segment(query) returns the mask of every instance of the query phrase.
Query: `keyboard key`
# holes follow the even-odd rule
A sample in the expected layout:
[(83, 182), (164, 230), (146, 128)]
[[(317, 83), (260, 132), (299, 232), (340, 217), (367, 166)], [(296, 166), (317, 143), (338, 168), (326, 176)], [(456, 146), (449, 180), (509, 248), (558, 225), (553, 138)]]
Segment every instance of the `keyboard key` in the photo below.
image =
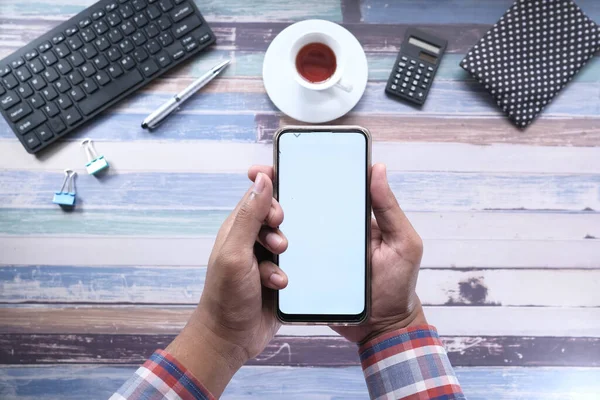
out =
[(7, 65), (0, 69), (0, 77), (4, 77), (5, 76), (11, 72), (11, 68)]
[(15, 77), (11, 74), (9, 74), (2, 79), (2, 81), (7, 89), (12, 89), (18, 86), (19, 83)]
[(162, 14), (156, 5), (150, 5), (146, 11), (147, 14), (151, 20), (153, 20), (160, 17)]
[(169, 0), (160, 0), (159, 3), (158, 3), (163, 12), (167, 12), (173, 8), (173, 5), (171, 1)]
[(75, 107), (73, 107), (69, 109), (69, 110), (62, 114), (63, 117), (68, 125), (71, 126), (75, 124), (82, 119), (82, 117)]
[(44, 141), (48, 141), (49, 140), (54, 136), (47, 124), (43, 124), (38, 128), (37, 128), (35, 132), (38, 137)]
[(65, 36), (61, 33), (60, 33), (56, 35), (51, 39), (53, 44), (57, 45), (58, 44), (65, 40)]
[(134, 51), (133, 56), (137, 61), (138, 63), (141, 62), (142, 62), (148, 58), (148, 54), (146, 52), (143, 48), (139, 48)]
[(78, 36), (73, 36), (67, 40), (67, 42), (71, 50), (76, 50), (83, 46), (83, 42), (81, 40)]
[(24, 83), (17, 89), (17, 91), (21, 97), (22, 98), (26, 98), (32, 95), (33, 95), (33, 91), (29, 85), (30, 84)]
[(133, 7), (134, 7), (136, 11), (139, 11), (143, 9), (147, 6), (146, 2), (143, 0), (133, 0), (131, 3)]
[(48, 67), (42, 74), (48, 83), (51, 83), (55, 81), (59, 78), (59, 76), (55, 69), (52, 67)]
[(174, 3), (177, 5), (181, 4), (183, 2), (187, 0), (174, 0)]
[(51, 129), (55, 134), (59, 134), (60, 133), (66, 129), (66, 126), (60, 117), (56, 117), (56, 118), (51, 119), (48, 124)]
[(170, 45), (174, 41), (172, 37), (168, 32), (163, 32), (158, 38), (159, 41), (163, 47), (166, 47)]
[(93, 95), (89, 96), (78, 104), (84, 115), (89, 115), (109, 102), (127, 91), (143, 81), (143, 76), (135, 69), (115, 80)]
[(94, 20), (98, 20), (106, 15), (104, 10), (98, 10), (93, 13), (92, 14), (92, 19)]
[(150, 54), (154, 54), (160, 51), (161, 49), (160, 45), (155, 40), (151, 40), (147, 45), (146, 43), (146, 48), (149, 52)]
[(151, 59), (146, 62), (140, 66), (140, 67), (142, 71), (146, 77), (149, 77), (156, 73), (159, 69), (159, 68), (154, 61), (154, 60)]
[(160, 33), (160, 31), (156, 24), (152, 23), (147, 27), (145, 29), (146, 33), (149, 38), (152, 38), (156, 36)]
[(84, 19), (78, 23), (79, 28), (83, 29), (84, 28), (88, 26), (92, 23), (92, 20), (90, 18), (86, 18)]
[(129, 35), (133, 33), (136, 30), (131, 21), (127, 21), (120, 25), (120, 27), (121, 29), (125, 35)]
[(98, 89), (98, 87), (94, 81), (90, 79), (87, 79), (82, 85), (82, 86), (87, 93), (90, 94), (94, 92)]
[(91, 59), (97, 55), (98, 53), (94, 45), (90, 43), (83, 47), (82, 52), (87, 59)]
[(163, 68), (167, 66), (171, 63), (171, 60), (168, 54), (164, 51), (161, 51), (156, 57), (156, 59), (159, 65)]
[(23, 138), (28, 148), (32, 149), (32, 150), (36, 148), (41, 145), (41, 143), (37, 136), (36, 136), (34, 132), (30, 132), (32, 133), (26, 134)]
[(27, 68), (26, 66), (22, 66), (15, 71), (15, 73), (17, 77), (21, 82), (25, 82), (29, 79), (30, 79), (32, 75), (31, 74)]
[(6, 110), (14, 105), (19, 103), (21, 101), (17, 94), (13, 91), (7, 91), (5, 94), (0, 97), (0, 106), (5, 110)]
[(60, 73), (64, 75), (72, 71), (72, 68), (67, 59), (63, 59), (57, 63), (56, 67)]
[(58, 114), (60, 113), (60, 111), (56, 104), (52, 102), (48, 103), (43, 107), (43, 109), (49, 117), (53, 117)]
[(112, 13), (107, 16), (107, 20), (108, 24), (112, 27), (118, 26), (122, 21), (122, 20), (116, 12)]
[(60, 44), (54, 48), (54, 50), (59, 57), (62, 58), (63, 58), (69, 55), (70, 53), (70, 51), (68, 47), (63, 43)]
[(83, 81), (84, 80), (80, 72), (76, 70), (70, 73), (69, 73), (67, 77), (72, 85), (77, 85)]
[(194, 40), (185, 46), (185, 48), (187, 52), (191, 52), (196, 49), (199, 48), (199, 43)]
[(69, 28), (68, 27), (65, 31), (65, 33), (67, 36), (71, 36), (78, 32), (78, 30), (77, 26), (73, 26)]
[[(118, 29), (113, 29), (109, 32), (108, 36), (110, 40), (113, 44), (115, 44), (119, 42), (123, 39), (123, 35), (121, 33)], [(125, 26), (124, 24), (122, 27)]]
[(46, 83), (43, 78), (37, 76), (32, 79), (31, 84), (35, 89), (35, 90), (39, 91), (40, 90), (46, 86)]
[(114, 47), (109, 50), (108, 49), (107, 55), (110, 61), (114, 62), (120, 59), (121, 58), (121, 54), (118, 48)]
[(170, 14), (172, 20), (176, 23), (180, 21), (189, 15), (193, 13), (193, 9), (191, 5), (187, 3), (182, 5), (175, 8)]
[(173, 26), (174, 37), (178, 39), (184, 36), (193, 30), (201, 25), (200, 19), (195, 15), (188, 17), (181, 22)]
[(39, 93), (35, 93), (29, 100), (29, 102), (33, 107), (37, 109), (41, 107), (45, 104), (45, 102), (42, 97)]
[(119, 8), (120, 15), (121, 14), (122, 19), (127, 19), (131, 17), (134, 13), (134, 12), (130, 5), (125, 5)]
[(70, 89), (70, 85), (65, 78), (61, 78), (54, 84), (56, 88), (60, 93), (64, 93)]
[(169, 47), (167, 50), (171, 57), (175, 60), (176, 60), (184, 56), (185, 54), (184, 48), (182, 46), (178, 41), (175, 45)]
[(127, 38), (126, 40), (122, 41), (119, 45), (120, 50), (125, 54), (126, 54), (134, 50), (135, 47), (134, 46)]
[(16, 122), (28, 115), (32, 113), (33, 111), (30, 106), (24, 103), (23, 103), (16, 105), (6, 112), (11, 122), (15, 123)]
[(135, 61), (129, 56), (127, 56), (120, 60), (120, 64), (125, 70), (129, 70), (133, 68), (135, 65)]
[(106, 12), (110, 12), (113, 11), (118, 8), (118, 5), (116, 1), (113, 1), (105, 6), (105, 8)]
[(0, 95), (3, 95), (6, 91), (3, 86), (0, 85)]
[[(42, 72), (45, 68), (40, 59), (35, 59), (29, 63), (29, 67), (33, 73), (38, 74)], [(52, 53), (47, 53), (50, 54)]]
[(38, 56), (38, 54), (37, 50), (33, 49), (31, 49), (31, 50), (25, 53), (25, 58), (27, 61), (31, 61), (34, 58)]
[(91, 28), (86, 28), (81, 31), (81, 36), (86, 43), (91, 41), (95, 39), (97, 37), (96, 36), (94, 32)]
[(73, 87), (69, 93), (69, 94), (73, 100), (73, 101), (77, 102), (86, 97), (84, 92), (81, 88), (77, 87)]
[(109, 29), (108, 25), (103, 21), (102, 20), (94, 23), (92, 26), (95, 32), (99, 35), (101, 35), (108, 31)]
[(20, 57), (11, 62), (11, 66), (14, 70), (15, 69), (25, 64), (25, 61)]
[(148, 20), (145, 15), (144, 13), (139, 13), (141, 14), (136, 15), (133, 19), (138, 28), (141, 28), (147, 25), (148, 24)]
[(80, 52), (73, 52), (68, 58), (71, 63), (74, 67), (78, 67), (84, 63), (85, 63), (85, 59), (83, 57)]
[(111, 44), (110, 43), (105, 37), (100, 37), (102, 38), (98, 38), (94, 43), (96, 47), (97, 47), (99, 51), (104, 51), (109, 48)]
[(95, 70), (94, 66), (90, 63), (88, 62), (81, 67), (81, 71), (83, 72), (84, 76), (89, 77), (95, 74)]
[(104, 71), (98, 71), (94, 76), (95, 81), (101, 86), (104, 86), (110, 82), (111, 80), (108, 74)]
[(46, 100), (46, 101), (50, 101), (58, 97), (58, 93), (56, 91), (53, 87), (49, 86), (49, 87), (42, 89), (42, 91), (41, 91), (44, 96)]
[(40, 111), (35, 111), (35, 112), (19, 122), (16, 126), (17, 130), (20, 134), (24, 134), (35, 128), (47, 120), (46, 116)]
[[(56, 63), (58, 60), (52, 51), (47, 51), (49, 52), (44, 53), (41, 57), (44, 62), (44, 63), (46, 66), (50, 66)], [(36, 60), (35, 60), (31, 63), (35, 63)]]
[(108, 66), (109, 62), (108, 61), (104, 55), (101, 54), (92, 61), (97, 69), (102, 69)]
[(40, 53), (42, 53), (50, 49), (53, 46), (50, 44), (51, 43), (47, 41), (43, 43), (39, 45), (38, 44), (38, 49)]
[(157, 22), (159, 26), (162, 30), (165, 30), (171, 27), (172, 25), (171, 21), (170, 20), (167, 16), (163, 16), (157, 20)]
[(131, 37), (131, 38), (136, 46), (140, 46), (144, 44), (147, 40), (142, 31), (136, 31)]
[(123, 71), (121, 67), (117, 64), (113, 64), (109, 66), (107, 70), (113, 78), (117, 78), (123, 74)]

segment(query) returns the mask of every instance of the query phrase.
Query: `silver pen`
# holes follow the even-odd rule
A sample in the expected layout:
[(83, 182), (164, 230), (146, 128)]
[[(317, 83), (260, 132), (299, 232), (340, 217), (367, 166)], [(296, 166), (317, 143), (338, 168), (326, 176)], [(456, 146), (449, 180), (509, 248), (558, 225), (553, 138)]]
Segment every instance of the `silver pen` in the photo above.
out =
[(184, 102), (196, 92), (207, 84), (213, 79), (229, 64), (231, 60), (227, 60), (218, 64), (179, 93), (165, 103), (152, 113), (142, 122), (141, 127), (145, 129), (151, 129), (155, 127), (163, 120), (167, 117)]

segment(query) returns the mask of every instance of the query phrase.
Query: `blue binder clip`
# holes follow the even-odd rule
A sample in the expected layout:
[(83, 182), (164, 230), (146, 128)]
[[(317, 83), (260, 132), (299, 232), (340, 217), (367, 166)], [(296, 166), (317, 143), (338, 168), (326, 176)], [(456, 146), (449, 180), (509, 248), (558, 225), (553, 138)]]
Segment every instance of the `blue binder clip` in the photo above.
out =
[(95, 150), (91, 139), (84, 139), (81, 144), (84, 147), (88, 161), (86, 164), (86, 169), (89, 175), (93, 175), (109, 167), (108, 163), (103, 156), (98, 156)]
[(59, 191), (55, 193), (53, 199), (53, 203), (62, 206), (73, 207), (75, 204), (75, 195), (76, 197), (75, 189), (74, 178), (77, 173), (72, 170), (68, 169), (64, 171), (65, 177), (62, 185)]

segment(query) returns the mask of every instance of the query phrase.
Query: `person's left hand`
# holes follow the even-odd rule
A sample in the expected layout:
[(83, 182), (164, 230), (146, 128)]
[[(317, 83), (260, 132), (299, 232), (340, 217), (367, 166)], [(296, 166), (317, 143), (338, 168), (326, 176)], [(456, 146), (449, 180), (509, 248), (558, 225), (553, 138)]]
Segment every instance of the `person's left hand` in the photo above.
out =
[(280, 327), (273, 310), (269, 288), (277, 290), (287, 287), (287, 275), (271, 261), (259, 261), (253, 248), (257, 242), (273, 253), (280, 254), (287, 248), (287, 240), (277, 227), (283, 222), (283, 212), (279, 204), (273, 197), (273, 185), (270, 177), (263, 173), (252, 175), (254, 184), (220, 228), (209, 260), (205, 284), (200, 303), (182, 332), (166, 350), (187, 367), (214, 396), (219, 396), (235, 372), (249, 359), (261, 353)]

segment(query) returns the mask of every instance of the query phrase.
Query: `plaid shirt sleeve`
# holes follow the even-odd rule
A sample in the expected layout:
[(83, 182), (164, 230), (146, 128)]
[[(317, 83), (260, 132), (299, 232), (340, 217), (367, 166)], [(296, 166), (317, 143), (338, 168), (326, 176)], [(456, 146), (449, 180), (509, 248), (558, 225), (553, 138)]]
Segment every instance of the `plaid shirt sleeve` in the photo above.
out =
[(366, 343), (359, 348), (360, 359), (371, 399), (443, 400), (466, 399), (459, 384), (442, 343), (434, 326), (421, 325), (405, 329), (401, 329), (378, 337)]
[(131, 378), (123, 384), (119, 390), (110, 397), (110, 400), (140, 400), (179, 399), (214, 400), (214, 398), (206, 388), (172, 356), (164, 350), (157, 350), (142, 366), (138, 368)]

